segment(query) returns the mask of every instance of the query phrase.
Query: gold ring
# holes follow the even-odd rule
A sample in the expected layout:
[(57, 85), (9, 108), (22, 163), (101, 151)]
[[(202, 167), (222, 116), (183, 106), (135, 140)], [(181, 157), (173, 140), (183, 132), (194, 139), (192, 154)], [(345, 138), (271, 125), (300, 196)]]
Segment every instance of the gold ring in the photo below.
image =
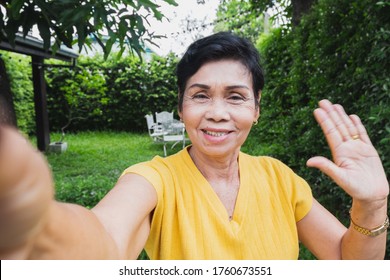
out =
[(353, 135), (352, 138), (354, 140), (358, 140), (360, 138), (359, 135)]

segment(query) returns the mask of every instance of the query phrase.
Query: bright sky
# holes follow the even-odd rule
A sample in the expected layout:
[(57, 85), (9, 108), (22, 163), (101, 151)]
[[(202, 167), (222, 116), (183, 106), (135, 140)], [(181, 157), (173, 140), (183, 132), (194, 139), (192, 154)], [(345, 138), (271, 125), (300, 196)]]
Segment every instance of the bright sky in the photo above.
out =
[(152, 50), (161, 55), (166, 55), (170, 50), (179, 55), (181, 55), (192, 42), (197, 38), (194, 37), (199, 35), (206, 36), (212, 33), (213, 26), (208, 25), (206, 29), (199, 29), (189, 34), (189, 32), (184, 32), (184, 23), (186, 18), (192, 21), (196, 20), (199, 26), (200, 23), (209, 24), (213, 22), (216, 18), (216, 11), (220, 0), (205, 0), (205, 4), (198, 5), (196, 0), (176, 0), (178, 6), (169, 5), (164, 2), (161, 6), (160, 10), (169, 20), (164, 19), (162, 22), (155, 20), (154, 21), (150, 20), (151, 28), (157, 35), (164, 35), (168, 38), (153, 41), (160, 47), (151, 46)]
[[(197, 4), (197, 0), (176, 0), (177, 6), (170, 5), (162, 1), (156, 1), (161, 6), (159, 10), (166, 17), (161, 22), (150, 16), (148, 19), (151, 27), (146, 26), (146, 28), (150, 28), (157, 35), (162, 35), (167, 38), (155, 39), (153, 42), (159, 46), (150, 45), (149, 47), (156, 53), (163, 56), (171, 51), (180, 56), (184, 53), (189, 44), (196, 40), (195, 36), (203, 37), (211, 34), (213, 29), (213, 25), (209, 25), (204, 29), (199, 29), (189, 34), (188, 32), (184, 32), (185, 28), (185, 19), (196, 20), (198, 24), (211, 24), (216, 18), (216, 13), (220, 0), (204, 0), (205, 4)], [(39, 37), (39, 33), (36, 26), (34, 26), (33, 31), (34, 36)], [(75, 45), (75, 50), (79, 48)], [(87, 52), (95, 52), (90, 50)]]

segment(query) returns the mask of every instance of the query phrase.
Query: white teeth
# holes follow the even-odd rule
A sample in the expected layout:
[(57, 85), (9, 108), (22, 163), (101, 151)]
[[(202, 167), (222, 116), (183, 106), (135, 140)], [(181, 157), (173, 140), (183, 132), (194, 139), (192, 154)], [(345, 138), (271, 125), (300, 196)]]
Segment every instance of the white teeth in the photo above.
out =
[(208, 131), (204, 131), (204, 133), (211, 136), (218, 137), (223, 136), (227, 134), (227, 132), (216, 132)]

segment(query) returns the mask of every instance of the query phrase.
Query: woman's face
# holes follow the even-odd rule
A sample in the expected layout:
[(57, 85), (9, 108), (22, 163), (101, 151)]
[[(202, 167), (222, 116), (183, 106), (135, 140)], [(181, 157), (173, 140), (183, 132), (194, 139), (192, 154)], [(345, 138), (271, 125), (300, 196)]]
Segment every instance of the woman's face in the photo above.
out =
[(254, 94), (252, 86), (252, 78), (250, 73), (242, 63), (232, 60), (222, 60), (204, 64), (187, 82), (184, 94), (182, 111), (180, 112), (180, 116), (184, 122), (188, 135), (191, 140), (193, 147), (197, 151), (209, 156), (220, 157), (231, 155), (235, 155), (246, 139), (253, 123), (259, 117), (259, 108), (255, 106)]

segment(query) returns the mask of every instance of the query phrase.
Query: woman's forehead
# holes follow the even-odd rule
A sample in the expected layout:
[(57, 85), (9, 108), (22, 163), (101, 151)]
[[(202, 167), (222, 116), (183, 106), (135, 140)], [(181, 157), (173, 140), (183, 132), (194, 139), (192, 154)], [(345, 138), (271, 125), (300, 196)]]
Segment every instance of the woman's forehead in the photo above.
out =
[(213, 61), (203, 64), (195, 74), (191, 76), (187, 82), (186, 88), (190, 87), (194, 83), (199, 83), (206, 84), (213, 83), (217, 82), (240, 83), (251, 85), (252, 81), (251, 75), (249, 71), (240, 61), (234, 60), (220, 60), (216, 61)]

